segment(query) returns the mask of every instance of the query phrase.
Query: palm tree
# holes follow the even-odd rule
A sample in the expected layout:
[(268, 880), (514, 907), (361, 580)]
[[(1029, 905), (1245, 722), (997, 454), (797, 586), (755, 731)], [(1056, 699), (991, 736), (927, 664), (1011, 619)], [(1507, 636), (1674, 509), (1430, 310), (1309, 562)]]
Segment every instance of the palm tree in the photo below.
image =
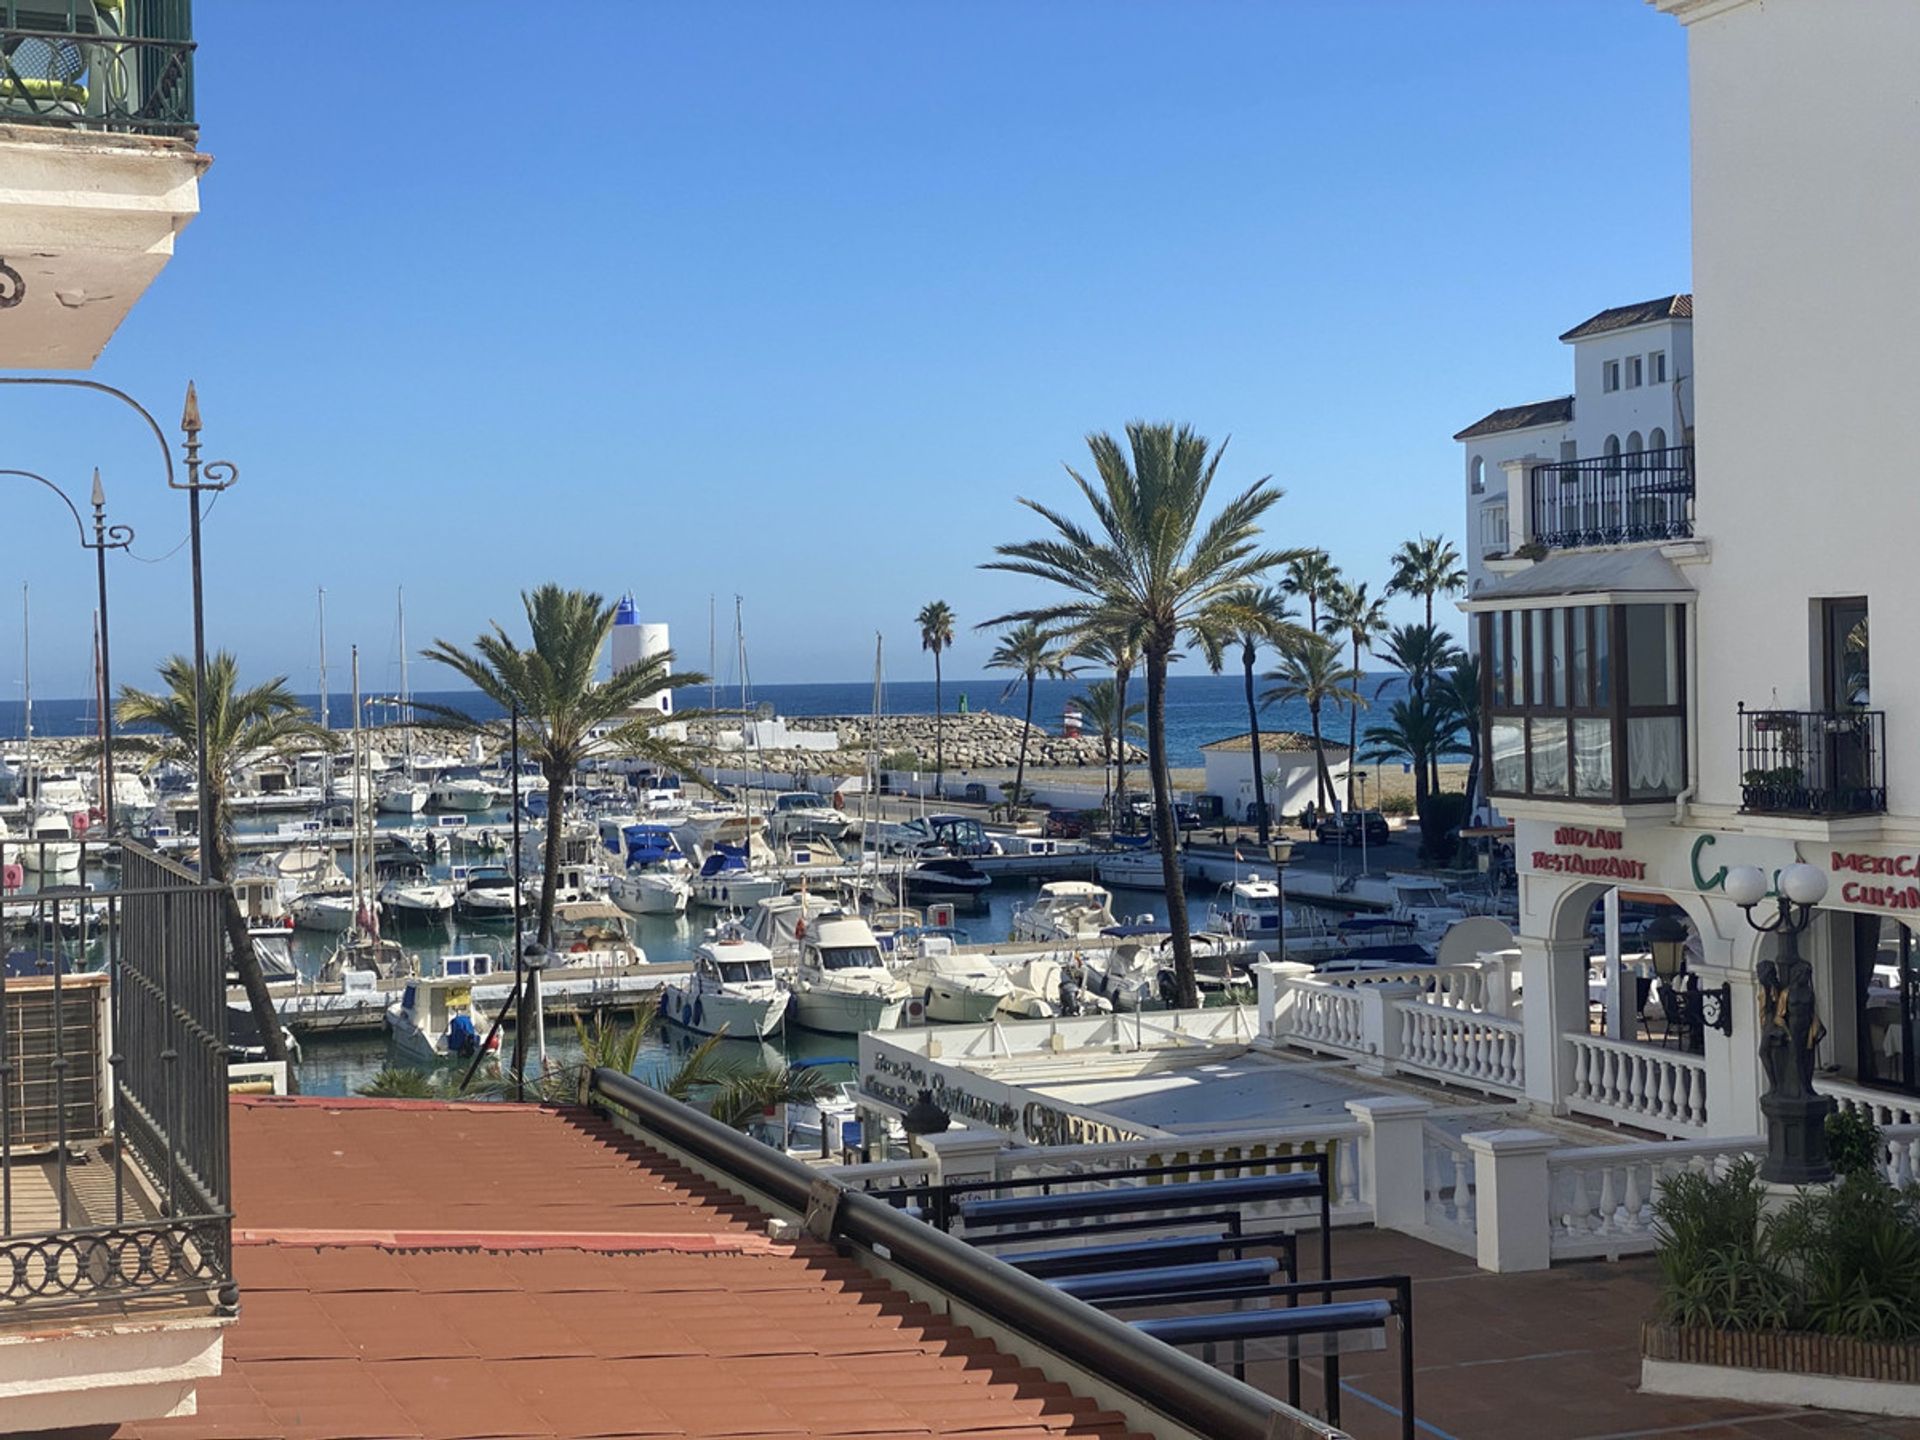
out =
[[(1374, 639), (1388, 629), (1384, 598), (1370, 597), (1366, 582), (1351, 585), (1337, 581), (1326, 598), (1327, 612), (1321, 625), (1328, 635), (1345, 638), (1351, 644), (1351, 669), (1359, 675), (1361, 650), (1370, 648)], [(1350, 812), (1354, 803), (1354, 771), (1352, 765), (1358, 743), (1357, 711), (1362, 703), (1357, 696), (1349, 704), (1349, 765), (1346, 784), (1346, 807)]]
[[(691, 769), (695, 758), (684, 746), (660, 735), (661, 714), (643, 703), (665, 691), (707, 682), (704, 674), (671, 674), (672, 651), (648, 657), (601, 682), (596, 676), (617, 609), (598, 594), (546, 584), (521, 595), (532, 643), (530, 649), (519, 646), (497, 622), (467, 650), (441, 639), (422, 652), (423, 657), (446, 665), (503, 710), (518, 717), (533, 733), (522, 749), (541, 766), (549, 797), (537, 940), (551, 947), (553, 911), (562, 849), (566, 789), (591, 748), (635, 756), (683, 773)], [(445, 727), (474, 734), (497, 735), (499, 723), (478, 720), (456, 709), (416, 702), (416, 707)], [(596, 742), (593, 732), (611, 726)]]
[(1428, 782), (1430, 760), (1444, 753), (1458, 753), (1460, 748), (1458, 724), (1445, 707), (1428, 698), (1409, 695), (1392, 701), (1386, 722), (1369, 726), (1365, 735), (1369, 748), (1364, 758), (1371, 760), (1405, 757), (1410, 763), (1415, 785), (1415, 811), (1421, 822), (1422, 854), (1429, 859), (1437, 857), (1444, 836), (1435, 834), (1430, 823), (1429, 802), (1432, 792)]
[(1320, 606), (1340, 581), (1340, 571), (1325, 551), (1310, 551), (1289, 561), (1282, 584), (1287, 593), (1303, 597), (1307, 602), (1309, 613), (1309, 628), (1320, 630)]
[(1259, 843), (1264, 849), (1270, 835), (1262, 761), (1259, 711), (1255, 691), (1255, 667), (1261, 645), (1281, 646), (1304, 632), (1294, 622), (1294, 613), (1287, 607), (1282, 589), (1250, 583), (1222, 598), (1210, 609), (1196, 633), (1205, 660), (1214, 675), (1223, 671), (1226, 649), (1233, 644), (1240, 645), (1249, 728)]
[[(1423, 704), (1428, 700), (1430, 687), (1462, 657), (1448, 632), (1431, 625), (1410, 624), (1396, 627), (1389, 633), (1386, 644), (1377, 652), (1399, 671), (1412, 699)], [(1430, 789), (1438, 789), (1438, 753), (1427, 755)], [(1390, 677), (1376, 688), (1376, 697), (1396, 681)]]
[(996, 546), (997, 559), (983, 566), (1036, 577), (1062, 587), (1071, 597), (1052, 605), (1003, 616), (1002, 620), (1063, 624), (1083, 632), (1136, 634), (1146, 673), (1148, 752), (1157, 833), (1168, 906), (1177, 1000), (1183, 1008), (1198, 1005), (1179, 844), (1173, 813), (1166, 730), (1166, 685), (1169, 662), (1184, 633), (1192, 635), (1208, 608), (1286, 558), (1260, 547), (1259, 521), (1282, 495), (1265, 477), (1228, 501), (1208, 521), (1201, 518), (1223, 453), (1188, 426), (1135, 422), (1127, 425), (1125, 446), (1106, 433), (1088, 436), (1098, 484), (1067, 470), (1094, 515), (1091, 527), (1031, 499), (1020, 501), (1052, 526), (1052, 536)]
[(1434, 693), (1434, 701), (1441, 707), (1456, 735), (1464, 733), (1469, 751), (1469, 765), (1466, 783), (1467, 801), (1470, 815), (1476, 805), (1481, 763), (1480, 727), (1481, 717), (1481, 673), (1478, 659), (1461, 653)]
[(1278, 683), (1263, 693), (1262, 704), (1303, 702), (1308, 708), (1317, 769), (1316, 806), (1332, 808), (1337, 793), (1325, 757), (1321, 718), (1324, 706), (1362, 703), (1355, 684), (1359, 678), (1358, 672), (1343, 665), (1340, 645), (1330, 637), (1303, 631), (1281, 649), (1281, 665), (1265, 677)]
[(1111, 762), (1122, 757), (1128, 743), (1145, 735), (1138, 718), (1144, 714), (1144, 705), (1139, 702), (1126, 703), (1114, 679), (1103, 678), (1089, 683), (1083, 693), (1072, 698), (1101, 740), (1103, 757)]
[(1025, 713), (1011, 808), (1016, 809), (1024, 802), (1024, 768), (1031, 733), (1035, 686), (1038, 678), (1072, 678), (1058, 635), (1032, 621), (1025, 621), (1008, 630), (986, 663), (986, 668), (1017, 672), (1025, 681)]
[[(1139, 660), (1140, 651), (1137, 630), (1127, 624), (1107, 629), (1083, 633), (1073, 643), (1073, 651), (1077, 657), (1109, 666), (1113, 672), (1113, 711), (1131, 713), (1140, 707), (1127, 705), (1127, 697), (1130, 678)], [(1127, 814), (1126, 791), (1127, 748), (1124, 739), (1115, 752), (1115, 775), (1112, 822), (1117, 826), (1118, 817)]]
[[(219, 651), (207, 658), (207, 813), (213, 817), (213, 834), (200, 837), (201, 864), (207, 879), (223, 887), (223, 911), (232, 963), (246, 994), (269, 1059), (283, 1062), (288, 1058), (282, 1026), (270, 996), (232, 880), (234, 876), (233, 825), (229, 788), (242, 765), (269, 754), (280, 754), (332, 741), (288, 689), (284, 675), (245, 690), (238, 688), (236, 658), (229, 652)], [(123, 686), (117, 705), (119, 725), (157, 730), (158, 737), (127, 736), (115, 741), (126, 748), (189, 764), (194, 763), (198, 725), (194, 665), (189, 658), (174, 654), (158, 667), (165, 689), (153, 693)]]
[(1433, 624), (1434, 597), (1439, 593), (1456, 594), (1465, 588), (1468, 576), (1454, 545), (1442, 537), (1423, 537), (1405, 542), (1392, 557), (1393, 573), (1386, 592), (1421, 596), (1425, 603), (1424, 623), (1430, 628)]
[(944, 709), (942, 693), (942, 652), (953, 644), (955, 616), (945, 601), (934, 601), (924, 605), (915, 618), (915, 623), (919, 626), (923, 649), (932, 652), (936, 671), (936, 756), (935, 795), (944, 795), (944, 770), (943, 749)]

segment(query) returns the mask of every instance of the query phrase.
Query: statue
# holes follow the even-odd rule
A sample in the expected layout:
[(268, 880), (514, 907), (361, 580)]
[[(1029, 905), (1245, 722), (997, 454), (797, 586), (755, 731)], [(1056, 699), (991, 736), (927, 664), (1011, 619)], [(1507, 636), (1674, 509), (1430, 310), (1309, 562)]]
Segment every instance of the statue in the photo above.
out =
[(1759, 1051), (1769, 1094), (1782, 1094), (1786, 1069), (1786, 1052), (1790, 1043), (1786, 1021), (1786, 988), (1782, 982), (1777, 965), (1772, 959), (1764, 959), (1755, 968), (1761, 991)]

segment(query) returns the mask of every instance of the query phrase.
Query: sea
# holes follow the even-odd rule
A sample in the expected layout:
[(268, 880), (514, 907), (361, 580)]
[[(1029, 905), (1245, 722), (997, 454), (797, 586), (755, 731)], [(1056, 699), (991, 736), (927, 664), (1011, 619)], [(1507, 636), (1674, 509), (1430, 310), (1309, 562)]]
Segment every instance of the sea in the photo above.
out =
[[(1209, 741), (1244, 734), (1248, 729), (1243, 674), (1172, 675), (1167, 686), (1168, 763), (1176, 769), (1203, 765), (1201, 746)], [(789, 719), (825, 716), (863, 716), (873, 713), (872, 681), (755, 685), (744, 696), (745, 707), (768, 706)], [(1024, 682), (998, 677), (946, 679), (941, 697), (949, 714), (960, 709), (1019, 716), (1025, 705)], [(88, 736), (97, 730), (97, 706), (92, 699), (35, 700), (32, 726), (36, 736)], [(1041, 727), (1056, 732), (1066, 707), (1098, 675), (1084, 674), (1072, 680), (1039, 680), (1035, 687), (1033, 720)], [(933, 680), (890, 681), (883, 689), (882, 706), (886, 714), (932, 714), (936, 708)], [(413, 696), (417, 703), (453, 707), (480, 719), (497, 719), (504, 713), (488, 698), (472, 691), (419, 691)], [(1310, 721), (1303, 703), (1273, 704), (1262, 709), (1262, 729), (1307, 733)], [(1373, 708), (1390, 704), (1402, 681), (1396, 673), (1368, 675), (1358, 688)], [(0, 737), (18, 740), (26, 734), (22, 702), (0, 700)], [(349, 725), (353, 703), (349, 694), (332, 694), (327, 703), (329, 722), (339, 729)], [(720, 709), (741, 708), (743, 695), (734, 687), (713, 690), (710, 700)], [(1346, 734), (1345, 716), (1323, 712), (1323, 731), (1331, 741)], [(397, 719), (396, 706), (368, 705), (366, 720), (376, 725)], [(710, 692), (702, 688), (680, 692), (679, 704), (705, 708)], [(1129, 685), (1130, 700), (1145, 700), (1145, 679), (1136, 675)], [(299, 697), (317, 715), (321, 708), (318, 694)], [(1270, 684), (1256, 677), (1257, 694)]]

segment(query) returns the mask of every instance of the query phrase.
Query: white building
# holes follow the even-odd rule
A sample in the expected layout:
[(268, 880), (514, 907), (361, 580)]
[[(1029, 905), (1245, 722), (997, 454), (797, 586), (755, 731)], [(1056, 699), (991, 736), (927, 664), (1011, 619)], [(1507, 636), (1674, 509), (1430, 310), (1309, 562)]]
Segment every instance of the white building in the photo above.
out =
[[(1295, 815), (1315, 800), (1316, 759), (1311, 736), (1292, 732), (1261, 732), (1261, 762), (1268, 806), (1274, 816)], [(1228, 819), (1250, 823), (1255, 799), (1251, 736), (1245, 733), (1202, 744), (1205, 770), (1203, 793), (1220, 796)], [(1343, 790), (1348, 767), (1347, 747), (1327, 741), (1324, 745), (1326, 763), (1336, 786)]]
[[(669, 627), (664, 623), (640, 623), (634, 599), (630, 594), (623, 597), (617, 607), (610, 639), (610, 656), (613, 673), (618, 674), (656, 656), (670, 656), (666, 662), (667, 674), (671, 674)], [(673, 714), (673, 691), (664, 689), (642, 701), (640, 708), (654, 709), (664, 716)]]
[[(1900, 0), (1653, 0), (1688, 27), (1692, 89), (1695, 324), (1635, 323), (1576, 339), (1576, 403), (1570, 434), (1542, 425), (1501, 430), (1501, 476), (1486, 475), (1489, 504), (1505, 495), (1512, 543), (1467, 602), (1486, 670), (1483, 762), (1492, 796), (1517, 825), (1526, 1094), (1539, 1103), (1678, 1137), (1761, 1134), (1757, 965), (1780, 952), (1726, 896), (1727, 866), (1815, 865), (1830, 882), (1804, 939), (1827, 1032), (1816, 1049), (1821, 1089), (1901, 1124), (1920, 1119), (1920, 970), (1910, 923), (1920, 911), (1920, 655), (1901, 628), (1920, 603), (1920, 499), (1903, 467), (1920, 446), (1920, 409), (1909, 394), (1920, 356), (1920, 194), (1894, 178), (1920, 168), (1909, 62), (1920, 49), (1920, 6)], [(1694, 934), (1692, 967), (1710, 996), (1726, 985), (1730, 1034), (1707, 1028), (1702, 1055), (1589, 1031), (1588, 928), (1593, 907), (1615, 883), (1670, 904)], [(1607, 366), (1663, 346), (1676, 358), (1691, 327), (1702, 363), (1695, 448), (1639, 452), (1658, 422), (1614, 407)], [(1883, 640), (1869, 667), (1869, 614), (1879, 613)], [(1627, 427), (1620, 454), (1588, 448)], [(1670, 357), (1669, 384), (1691, 368)]]
[[(1586, 458), (1604, 467), (1613, 456), (1655, 454), (1686, 444), (1693, 412), (1692, 295), (1683, 293), (1603, 310), (1558, 337), (1573, 350), (1574, 393), (1495, 410), (1453, 436), (1463, 444), (1466, 487), (1466, 553), (1470, 595), (1482, 589), (1489, 576), (1487, 559), (1508, 555), (1518, 543), (1502, 466), (1529, 456), (1571, 463)], [(1543, 520), (1558, 524), (1560, 516), (1548, 515)]]

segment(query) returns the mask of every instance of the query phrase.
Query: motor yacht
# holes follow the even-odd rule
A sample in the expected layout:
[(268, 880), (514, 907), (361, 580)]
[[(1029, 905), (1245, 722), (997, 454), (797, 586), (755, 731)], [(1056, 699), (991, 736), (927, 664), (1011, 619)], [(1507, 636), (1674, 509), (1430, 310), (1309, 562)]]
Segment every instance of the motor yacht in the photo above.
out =
[(665, 1020), (703, 1034), (726, 1034), (733, 1037), (760, 1039), (780, 1029), (791, 998), (775, 976), (772, 954), (765, 946), (740, 936), (713, 937), (695, 948), (690, 974), (662, 986), (660, 1012)]
[[(452, 867), (451, 879), (460, 887), (455, 899), (453, 913), (462, 920), (479, 923), (510, 922), (514, 919), (516, 900), (516, 884), (512, 870), (502, 863)], [(519, 899), (523, 909), (538, 902), (523, 892)]]
[(911, 957), (896, 970), (917, 998), (925, 1021), (948, 1023), (979, 1023), (991, 1018), (1012, 993), (1012, 982), (1005, 969), (987, 956), (960, 953), (948, 936), (921, 935)]
[(77, 871), (81, 864), (81, 846), (77, 838), (78, 831), (75, 821), (64, 811), (53, 808), (36, 808), (31, 817), (24, 843), (18, 847), (18, 862), (28, 871), (43, 874), (63, 874)]
[(478, 777), (477, 772), (467, 768), (460, 771), (447, 771), (439, 775), (429, 790), (428, 803), (435, 810), (463, 813), (477, 813), (493, 808), (496, 801), (494, 788)]
[[(497, 1049), (501, 1040), (498, 1031), (489, 1032), (473, 1001), (473, 974), (453, 974), (409, 980), (399, 998), (385, 1012), (392, 1048), (404, 1059), (427, 1064), (476, 1055), (490, 1039), (489, 1049)], [(448, 961), (473, 958), (449, 956)]]
[(774, 837), (779, 838), (794, 834), (817, 835), (835, 841), (845, 838), (852, 822), (844, 811), (822, 801), (811, 792), (802, 790), (777, 795), (767, 819), (767, 827)]
[(1010, 936), (1012, 940), (1053, 943), (1096, 939), (1105, 929), (1117, 923), (1111, 907), (1111, 893), (1101, 886), (1087, 881), (1070, 880), (1043, 883), (1033, 901), (1015, 908), (1011, 919)]
[(864, 920), (834, 911), (806, 924), (797, 963), (788, 983), (793, 995), (792, 1012), (796, 1023), (809, 1029), (847, 1035), (898, 1027), (912, 990), (886, 967), (876, 939)]
[(705, 855), (697, 877), (693, 880), (692, 903), (710, 908), (744, 910), (782, 891), (782, 881), (776, 876), (762, 873), (751, 868), (746, 847), (717, 840)]
[(678, 914), (684, 912), (692, 893), (691, 864), (679, 850), (669, 826), (633, 822), (620, 831), (626, 867), (609, 878), (608, 895), (617, 906), (631, 914)]
[(413, 815), (421, 814), (427, 809), (431, 794), (429, 786), (400, 775), (382, 782), (375, 798), (376, 809), (382, 813)]
[(390, 855), (378, 858), (375, 869), (375, 879), (379, 883), (378, 902), (390, 921), (398, 925), (440, 925), (452, 914), (455, 897), (451, 886), (433, 878), (424, 862), (409, 855)]
[(843, 909), (837, 901), (818, 895), (799, 893), (766, 897), (753, 906), (742, 925), (747, 935), (768, 948), (777, 961), (790, 961), (797, 958), (811, 927), (822, 917)]

